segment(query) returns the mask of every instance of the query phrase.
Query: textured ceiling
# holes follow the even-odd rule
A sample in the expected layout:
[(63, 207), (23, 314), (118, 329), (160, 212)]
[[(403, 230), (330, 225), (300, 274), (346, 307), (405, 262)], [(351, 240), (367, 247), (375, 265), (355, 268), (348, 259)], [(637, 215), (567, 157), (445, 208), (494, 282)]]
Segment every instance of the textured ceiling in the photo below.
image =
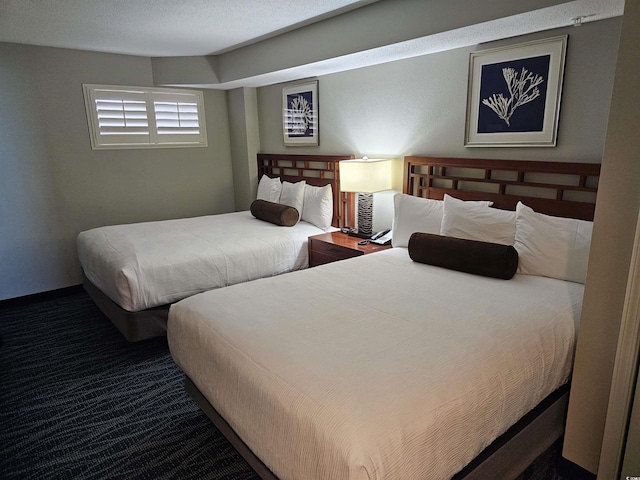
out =
[[(518, 14), (499, 13), (490, 20), (440, 29), (432, 33), (401, 37), (407, 23), (417, 19), (420, 31), (429, 19), (424, 17), (407, 19), (405, 10), (397, 10), (396, 5), (424, 12), (450, 4), (449, 11), (461, 11), (456, 17), (463, 17), (465, 12), (456, 9), (456, 5), (467, 5), (477, 9), (496, 7), (492, 0), (448, 0), (406, 0), (405, 4), (395, 0), (80, 0), (0, 0), (0, 42), (8, 42), (154, 57), (202, 57), (206, 55), (233, 56), (235, 66), (254, 65), (257, 58), (239, 47), (264, 45), (299, 32), (315, 31), (315, 39), (321, 39), (313, 48), (316, 52), (315, 59), (305, 58), (297, 63), (231, 74), (229, 63), (208, 78), (224, 77), (224, 81), (177, 81), (164, 83), (226, 89), (247, 86), (259, 86), (316, 76), (428, 54), (571, 25), (574, 18), (580, 17), (584, 23), (622, 15), (624, 10), (624, 0), (580, 0), (564, 1), (542, 0), (530, 3), (526, 0), (513, 0), (513, 4), (501, 2), (502, 6), (525, 5)], [(339, 52), (331, 46), (340, 45), (335, 27), (312, 25), (322, 20), (354, 19), (354, 15), (339, 15), (363, 7), (386, 12), (375, 24), (393, 23), (395, 39), (376, 43), (373, 39), (389, 32), (375, 29), (358, 38), (352, 50)], [(357, 39), (359, 13), (354, 24), (342, 23), (342, 33), (347, 32), (347, 38)], [(369, 46), (362, 46), (361, 38), (371, 39)], [(268, 52), (262, 48), (264, 55), (275, 55), (273, 47)], [(549, 6), (536, 9), (535, 4)], [(415, 9), (417, 3), (423, 10)]]
[(375, 0), (139, 0), (0, 0), (0, 41), (153, 57), (162, 56), (187, 56), (217, 54), (257, 40), (333, 16), (377, 1)]

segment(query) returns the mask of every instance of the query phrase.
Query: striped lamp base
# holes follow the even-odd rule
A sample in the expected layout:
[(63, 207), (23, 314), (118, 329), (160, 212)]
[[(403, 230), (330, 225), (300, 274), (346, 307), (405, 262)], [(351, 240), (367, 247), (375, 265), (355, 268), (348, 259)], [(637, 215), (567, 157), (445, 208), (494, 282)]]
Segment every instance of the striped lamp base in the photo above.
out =
[(372, 232), (373, 204), (373, 193), (358, 193), (357, 227), (359, 236), (370, 236)]

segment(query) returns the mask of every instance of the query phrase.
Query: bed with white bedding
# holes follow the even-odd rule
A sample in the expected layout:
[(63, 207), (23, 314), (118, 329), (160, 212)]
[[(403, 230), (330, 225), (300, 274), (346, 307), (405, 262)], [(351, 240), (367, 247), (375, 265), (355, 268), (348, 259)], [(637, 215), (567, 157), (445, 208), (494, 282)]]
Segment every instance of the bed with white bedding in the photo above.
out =
[[(271, 278), (254, 281), (196, 295), (171, 306), (167, 335), (172, 356), (185, 373), (187, 390), (263, 479), (370, 479), (515, 478), (531, 461), (561, 435), (576, 332), (582, 303), (591, 222), (580, 220), (592, 216), (596, 187), (589, 185), (599, 173), (598, 165), (405, 157), (405, 194), (395, 196), (394, 249)], [(466, 242), (516, 250), (518, 262), (506, 280), (425, 264), (416, 253), (416, 235), (429, 235), (450, 243), (452, 231)], [(497, 167), (517, 176), (501, 175), (494, 183), (569, 191), (570, 200), (562, 193), (541, 199), (512, 195), (502, 186), (496, 193), (466, 190), (470, 181), (491, 184)], [(488, 200), (498, 206), (517, 209), (508, 213), (481, 203), (447, 199), (448, 194), (468, 200)], [(575, 201), (575, 192), (592, 195), (593, 202)], [(545, 176), (559, 174), (566, 179), (560, 183)], [(467, 173), (474, 167), (485, 170), (481, 176)], [(502, 245), (504, 238), (512, 238), (513, 245)], [(571, 218), (550, 217), (539, 211)]]
[(191, 295), (212, 289), (305, 268), (308, 264), (307, 238), (325, 231), (310, 223), (302, 221), (292, 227), (283, 227), (257, 219), (248, 211), (225, 214), (143, 223), (102, 227), (82, 232), (78, 238), (78, 254), (86, 277), (125, 310), (133, 312), (171, 303)]
[(332, 230), (341, 225), (344, 205), (339, 191), (339, 161), (351, 156), (258, 154), (260, 182), (258, 198), (297, 207), (301, 220), (293, 226), (281, 226), (254, 217), (250, 211), (180, 219), (101, 227), (81, 232), (77, 239), (78, 258), (82, 267), (85, 287), (96, 303), (130, 342), (165, 334), (168, 306), (174, 302), (200, 292), (305, 268), (308, 264), (307, 240), (309, 236)]
[[(279, 479), (443, 479), (458, 472), (502, 433), (569, 378), (583, 289), (582, 284), (529, 275), (518, 275), (509, 281), (477, 276), (413, 262), (405, 248), (396, 248), (379, 253), (192, 297), (171, 307), (168, 335), (171, 351), (177, 363), (244, 441)], [(362, 282), (364, 277), (383, 280)], [(246, 298), (261, 299), (246, 303)]]

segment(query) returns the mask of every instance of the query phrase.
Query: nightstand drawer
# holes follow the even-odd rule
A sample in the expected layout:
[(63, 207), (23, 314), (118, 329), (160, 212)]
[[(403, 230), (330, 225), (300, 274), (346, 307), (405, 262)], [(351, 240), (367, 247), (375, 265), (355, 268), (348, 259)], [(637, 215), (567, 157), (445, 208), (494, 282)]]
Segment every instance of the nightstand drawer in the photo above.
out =
[(339, 245), (311, 239), (311, 248), (312, 252), (327, 256), (340, 258), (341, 259), (362, 255), (363, 252)]
[(390, 245), (384, 246), (376, 245), (372, 243), (359, 244), (361, 239), (339, 232), (332, 232), (309, 237), (308, 245), (309, 255), (309, 266), (312, 267), (323, 264), (376, 252), (390, 248)]
[(311, 239), (309, 253), (310, 257), (309, 260), (310, 266), (315, 266), (362, 255), (363, 255), (363, 252)]

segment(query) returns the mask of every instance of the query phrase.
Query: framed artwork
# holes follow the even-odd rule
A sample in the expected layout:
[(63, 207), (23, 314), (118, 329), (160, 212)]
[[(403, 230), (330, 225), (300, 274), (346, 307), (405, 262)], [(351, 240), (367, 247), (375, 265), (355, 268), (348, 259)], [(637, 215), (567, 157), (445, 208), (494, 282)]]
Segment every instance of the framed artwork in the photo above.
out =
[(465, 147), (491, 147), (556, 146), (559, 113), (567, 40), (567, 35), (505, 47), (471, 53), (470, 58), (467, 102), (467, 115), (465, 135)]
[(283, 124), (284, 144), (291, 146), (317, 146), (319, 142), (318, 90), (318, 80), (307, 83), (283, 88), (282, 98), (283, 110)]

